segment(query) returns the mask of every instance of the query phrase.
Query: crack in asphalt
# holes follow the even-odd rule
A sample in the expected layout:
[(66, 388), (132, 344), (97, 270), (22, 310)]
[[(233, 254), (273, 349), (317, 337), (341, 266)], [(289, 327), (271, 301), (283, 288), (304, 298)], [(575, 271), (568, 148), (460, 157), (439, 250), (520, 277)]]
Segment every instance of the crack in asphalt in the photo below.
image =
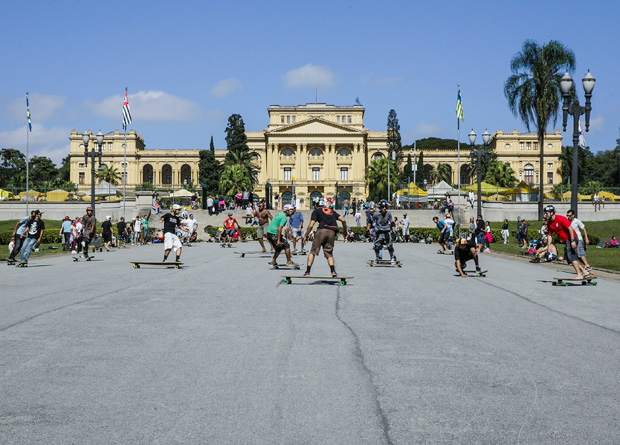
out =
[(341, 304), (341, 295), (340, 288), (338, 288), (335, 309), (335, 316), (350, 333), (354, 340), (354, 355), (362, 369), (363, 373), (367, 375), (371, 387), (374, 395), (375, 411), (379, 419), (385, 442), (389, 445), (395, 444), (391, 438), (389, 421), (383, 409), (379, 400), (379, 390), (374, 381), (372, 372), (366, 364), (364, 355), (361, 346), (359, 337), (351, 326), (342, 318), (340, 313), (342, 309)]

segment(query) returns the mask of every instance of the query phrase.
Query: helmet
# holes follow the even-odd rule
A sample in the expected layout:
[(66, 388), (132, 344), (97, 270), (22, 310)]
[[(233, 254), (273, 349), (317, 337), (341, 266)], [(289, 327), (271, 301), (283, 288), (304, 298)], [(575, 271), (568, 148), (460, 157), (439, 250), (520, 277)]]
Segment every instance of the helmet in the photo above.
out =
[(108, 215), (106, 216), (106, 220), (111, 220), (112, 218), (112, 216)]
[(227, 215), (230, 217), (234, 216), (233, 215), (232, 211), (231, 213), (230, 211)]
[(379, 208), (388, 208), (388, 204), (387, 201), (383, 200), (381, 200), (379, 204)]
[(318, 204), (320, 207), (324, 207), (326, 204), (326, 199), (322, 197), (322, 198), (319, 199)]
[(285, 206), (284, 204), (283, 210), (284, 212), (294, 210), (294, 206), (293, 206), (290, 204), (286, 204)]
[(174, 204), (172, 208), (174, 210), (180, 210), (181, 208), (182, 207), (178, 204)]
[(544, 212), (548, 212), (554, 214), (556, 213), (556, 210), (554, 206), (552, 205), (548, 205), (544, 208)]
[(91, 206), (90, 206), (85, 210), (89, 211), (93, 211), (93, 207)]

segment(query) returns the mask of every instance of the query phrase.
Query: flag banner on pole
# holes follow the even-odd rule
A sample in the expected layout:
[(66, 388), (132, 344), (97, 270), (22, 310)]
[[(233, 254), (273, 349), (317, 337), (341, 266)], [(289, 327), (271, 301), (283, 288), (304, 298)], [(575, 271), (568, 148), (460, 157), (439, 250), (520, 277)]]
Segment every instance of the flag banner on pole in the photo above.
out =
[(27, 91), (26, 95), (27, 111), (27, 121), (29, 126), (29, 130), (32, 131), (31, 117), (29, 109), (29, 94)]
[(356, 101), (355, 99), (356, 104), (361, 105), (361, 103), (358, 96), (357, 98), (356, 96)]
[(458, 90), (456, 107), (456, 111), (457, 119), (464, 120), (464, 114), (462, 104), (460, 89), (460, 87), (459, 86)]
[(127, 88), (126, 89), (124, 99), (122, 112), (123, 116), (123, 127), (126, 131), (128, 124), (129, 126), (132, 122), (128, 99)]
[(579, 146), (585, 149), (587, 146), (585, 139), (585, 136), (582, 128), (581, 121), (579, 121)]

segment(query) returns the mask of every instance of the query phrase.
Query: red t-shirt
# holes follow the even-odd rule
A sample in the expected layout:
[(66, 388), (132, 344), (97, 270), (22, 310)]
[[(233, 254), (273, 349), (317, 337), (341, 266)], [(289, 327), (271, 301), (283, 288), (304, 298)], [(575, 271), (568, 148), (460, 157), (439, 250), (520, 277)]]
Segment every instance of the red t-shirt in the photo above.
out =
[(235, 223), (237, 223), (236, 219), (232, 218), (229, 218), (224, 221), (225, 227), (227, 230), (232, 229), (235, 227)]
[(577, 235), (571, 225), (570, 221), (566, 217), (559, 215), (555, 215), (554, 219), (550, 222), (548, 228), (550, 233), (556, 233), (561, 242), (564, 243), (571, 239), (571, 230), (572, 232), (572, 239), (577, 239)]

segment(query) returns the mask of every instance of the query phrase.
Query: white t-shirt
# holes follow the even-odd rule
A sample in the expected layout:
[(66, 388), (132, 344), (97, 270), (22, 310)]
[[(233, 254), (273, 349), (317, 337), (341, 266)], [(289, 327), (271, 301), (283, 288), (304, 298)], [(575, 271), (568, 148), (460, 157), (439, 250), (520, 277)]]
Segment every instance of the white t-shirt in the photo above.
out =
[(407, 218), (403, 218), (400, 222), (402, 227), (405, 229), (409, 228), (410, 220), (408, 217)]
[(447, 218), (445, 221), (446, 227), (447, 225), (446, 231), (448, 231), (450, 233), (454, 232), (453, 231), (454, 220), (450, 219), (452, 218)]
[(142, 225), (141, 224), (141, 220), (136, 220), (134, 223), (134, 231), (137, 232), (141, 232)]
[(83, 224), (80, 222), (79, 222), (75, 224), (75, 228), (78, 235), (78, 236), (82, 234), (83, 230)]
[(575, 217), (571, 223), (571, 226), (576, 233), (579, 240), (583, 240), (582, 234), (581, 231), (585, 226), (579, 219), (576, 218)]
[(194, 230), (197, 224), (197, 220), (195, 219), (189, 219), (188, 217), (188, 219), (184, 221), (186, 226), (191, 234)]

